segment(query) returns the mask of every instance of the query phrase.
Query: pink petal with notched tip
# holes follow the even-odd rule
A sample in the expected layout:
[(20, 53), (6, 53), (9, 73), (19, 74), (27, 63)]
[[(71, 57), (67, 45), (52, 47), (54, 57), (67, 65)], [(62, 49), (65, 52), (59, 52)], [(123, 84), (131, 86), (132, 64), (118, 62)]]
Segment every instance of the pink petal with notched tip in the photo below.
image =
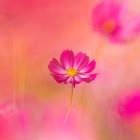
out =
[(96, 78), (97, 74), (86, 75), (80, 74), (79, 73), (79, 78), (80, 76), (82, 80), (88, 83), (92, 81)]
[(59, 83), (61, 83), (65, 82), (68, 78), (68, 76), (66, 75), (60, 75), (56, 74), (58, 75), (52, 74), (51, 74), (55, 80)]
[(94, 67), (95, 69), (96, 63), (94, 60), (92, 61), (84, 68), (80, 70), (79, 69), (79, 73), (88, 73), (92, 71), (93, 71)]
[(53, 73), (58, 74), (65, 74), (66, 73), (65, 70), (55, 58), (53, 58), (53, 59), (48, 66), (49, 70)]
[(64, 50), (66, 51), (63, 51), (60, 57), (60, 59), (62, 66), (66, 68), (67, 69), (73, 67), (74, 59), (74, 55), (73, 51), (69, 50)]
[(86, 67), (89, 61), (89, 58), (90, 57), (86, 56), (87, 55), (81, 52), (79, 53), (75, 56), (74, 65), (73, 67), (79, 70), (85, 67), (85, 65)]

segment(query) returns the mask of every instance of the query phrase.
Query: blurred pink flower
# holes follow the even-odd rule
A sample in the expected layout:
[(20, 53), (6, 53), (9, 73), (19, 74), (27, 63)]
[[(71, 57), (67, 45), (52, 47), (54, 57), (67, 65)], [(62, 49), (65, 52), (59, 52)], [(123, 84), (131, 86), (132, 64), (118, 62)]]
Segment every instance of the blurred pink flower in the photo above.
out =
[[(140, 90), (136, 90), (132, 91), (127, 91), (125, 95), (126, 96), (120, 97), (115, 107), (116, 110), (114, 115), (115, 119), (114, 122), (116, 123), (113, 123), (115, 132), (116, 132), (116, 136), (122, 135), (125, 139), (125, 137), (129, 137), (131, 139), (137, 139), (134, 137), (138, 137), (139, 140), (140, 136), (140, 132), (139, 134), (140, 126)], [(116, 129), (115, 127), (116, 125)]]
[(116, 42), (124, 43), (131, 40), (135, 38), (138, 33), (140, 33), (140, 16), (132, 17), (130, 18), (132, 19), (126, 19), (129, 14), (130, 17), (130, 14), (127, 9), (126, 6), (126, 1), (108, 0), (102, 0), (100, 3), (95, 6), (92, 12), (92, 25), (94, 29), (95, 30), (103, 35), (107, 36), (111, 41)]
[(131, 93), (133, 94), (126, 97), (120, 101), (118, 111), (121, 116), (127, 118), (131, 118), (135, 116), (140, 115), (140, 91), (136, 91)]
[(9, 101), (5, 102), (0, 105), (0, 139), (3, 140), (24, 140), (28, 131), (27, 132), (28, 125), (27, 125), (28, 123), (27, 118), (26, 114), (27, 115), (24, 109), (21, 108), (20, 109), (18, 105), (14, 105), (13, 102)]
[(60, 57), (60, 59), (61, 65), (54, 57), (53, 59), (50, 63), (48, 67), (51, 72), (51, 74), (55, 80), (59, 83), (71, 83), (75, 88), (75, 84), (78, 84), (84, 81), (88, 83), (92, 81), (96, 78), (97, 74), (87, 74), (94, 70), (96, 64), (94, 60), (92, 60), (89, 64), (89, 57), (85, 54), (81, 52), (80, 52), (74, 56), (74, 55), (73, 51), (69, 50), (64, 50), (66, 51), (63, 51)]

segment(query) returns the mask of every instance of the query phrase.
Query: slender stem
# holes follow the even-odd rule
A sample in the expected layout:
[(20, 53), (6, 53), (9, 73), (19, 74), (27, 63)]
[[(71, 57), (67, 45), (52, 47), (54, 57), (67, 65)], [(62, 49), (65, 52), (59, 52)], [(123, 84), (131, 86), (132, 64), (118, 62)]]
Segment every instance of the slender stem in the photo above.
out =
[(69, 116), (71, 108), (73, 96), (73, 91), (74, 87), (73, 84), (71, 88), (70, 99), (67, 113), (64, 120), (64, 126)]

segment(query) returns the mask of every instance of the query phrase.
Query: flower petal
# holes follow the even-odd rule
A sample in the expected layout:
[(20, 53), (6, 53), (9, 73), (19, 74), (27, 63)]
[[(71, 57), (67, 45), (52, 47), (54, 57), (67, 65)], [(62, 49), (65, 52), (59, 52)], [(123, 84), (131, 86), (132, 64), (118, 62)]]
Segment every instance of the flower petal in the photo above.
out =
[(64, 82), (68, 79), (68, 76), (66, 75), (58, 75), (52, 74), (53, 78), (59, 83), (63, 83)]
[(72, 83), (73, 85), (74, 79), (73, 81), (73, 77), (68, 77), (65, 83)]
[(48, 66), (49, 69), (52, 73), (57, 74), (64, 74), (67, 72), (65, 70), (55, 58), (54, 57), (52, 61), (50, 61), (50, 64)]
[(140, 15), (136, 17), (127, 22), (127, 24), (124, 24), (123, 28), (118, 36), (119, 36), (120, 41), (125, 42), (129, 41), (130, 39), (130, 41), (135, 38), (139, 33), (140, 35)]
[(79, 74), (79, 75), (82, 79), (84, 81), (88, 83), (92, 81), (96, 78), (97, 74), (98, 73), (94, 74), (88, 75)]
[(77, 76), (75, 76), (74, 79), (75, 83), (78, 84), (81, 82), (82, 82), (82, 81), (81, 77)]
[(76, 81), (75, 83), (74, 77), (68, 77), (68, 79), (64, 82), (65, 84), (70, 83), (73, 85), (74, 88), (76, 83)]
[(60, 59), (62, 66), (66, 68), (67, 69), (73, 67), (74, 59), (74, 55), (73, 51), (69, 50), (64, 50), (66, 51), (63, 51), (60, 57)]
[(79, 71), (79, 73), (88, 73), (92, 71), (95, 67), (96, 66), (96, 62), (94, 60), (92, 61), (84, 68)]
[(85, 65), (86, 67), (89, 61), (89, 57), (87, 56), (85, 56), (87, 55), (81, 52), (80, 52), (75, 56), (74, 65), (73, 67), (79, 70), (85, 67)]

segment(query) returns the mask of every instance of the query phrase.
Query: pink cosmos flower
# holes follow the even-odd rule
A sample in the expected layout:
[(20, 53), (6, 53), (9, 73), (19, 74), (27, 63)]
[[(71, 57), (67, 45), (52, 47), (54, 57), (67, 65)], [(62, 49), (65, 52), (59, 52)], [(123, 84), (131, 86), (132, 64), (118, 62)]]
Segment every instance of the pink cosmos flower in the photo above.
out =
[(98, 73), (92, 74), (88, 74), (91, 72), (92, 72), (95, 67), (96, 64), (94, 60), (93, 59), (90, 63), (89, 61), (89, 57), (85, 54), (81, 52), (75, 55), (74, 54), (72, 50), (66, 50), (64, 51), (63, 51), (60, 57), (60, 64), (54, 57), (52, 60), (48, 66), (48, 67), (51, 72), (51, 74), (55, 80), (59, 83), (71, 83), (72, 85), (71, 93), (70, 96), (70, 100), (69, 104), (68, 111), (65, 117), (64, 124), (64, 126), (66, 122), (69, 115), (72, 102), (73, 93), (73, 89), (75, 86), (75, 84), (78, 84), (82, 82), (83, 81), (88, 83), (92, 81), (96, 78), (97, 74)]
[(140, 16), (132, 17), (130, 19), (126, 17), (129, 15), (130, 17), (130, 14), (126, 8), (126, 4), (125, 1), (109, 0), (102, 0), (100, 3), (95, 6), (92, 12), (92, 25), (94, 29), (95, 30), (103, 35), (107, 36), (111, 41), (123, 43), (133, 39), (137, 36), (138, 33), (140, 33)]
[(88, 73), (92, 72), (95, 67), (96, 63), (93, 59), (90, 63), (89, 61), (89, 57), (85, 54), (81, 52), (80, 52), (74, 56), (74, 55), (73, 51), (69, 50), (64, 50), (66, 51), (63, 51), (60, 57), (60, 64), (54, 57), (52, 60), (48, 66), (48, 67), (51, 72), (51, 74), (55, 80), (59, 83), (71, 83), (75, 88), (75, 84), (78, 84), (82, 82), (83, 81), (88, 83), (92, 81), (96, 78), (97, 74), (90, 74)]

